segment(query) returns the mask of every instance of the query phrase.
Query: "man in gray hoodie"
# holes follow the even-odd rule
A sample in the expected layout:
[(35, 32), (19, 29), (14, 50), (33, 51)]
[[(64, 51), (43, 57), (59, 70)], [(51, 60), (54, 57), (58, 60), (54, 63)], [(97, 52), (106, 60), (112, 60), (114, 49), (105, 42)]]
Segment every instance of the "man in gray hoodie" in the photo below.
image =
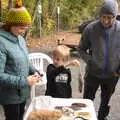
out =
[[(100, 10), (100, 18), (97, 20), (89, 24), (85, 29), (82, 35), (78, 49), (79, 54), (81, 58), (87, 63), (86, 72), (84, 79), (85, 79), (84, 86), (84, 93), (83, 97), (89, 99), (94, 100), (95, 96), (95, 94), (99, 86), (100, 86), (101, 90), (101, 102), (98, 113), (98, 120), (106, 120), (106, 118), (109, 113), (110, 105), (109, 107), (109, 102), (111, 97), (115, 90), (115, 88), (119, 78), (120, 68), (120, 22), (116, 20), (116, 16), (118, 13), (118, 7), (115, 1), (113, 0), (108, 0), (103, 3), (103, 5)], [(89, 50), (91, 51), (89, 55)]]

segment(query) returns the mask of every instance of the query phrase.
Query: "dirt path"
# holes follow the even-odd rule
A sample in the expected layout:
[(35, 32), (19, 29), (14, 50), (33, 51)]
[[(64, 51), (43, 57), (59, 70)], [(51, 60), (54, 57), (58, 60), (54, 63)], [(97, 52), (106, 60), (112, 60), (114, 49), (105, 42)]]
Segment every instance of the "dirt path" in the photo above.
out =
[(51, 35), (46, 37), (36, 38), (29, 38), (27, 42), (28, 43), (28, 47), (30, 51), (39, 51), (48, 52), (48, 51), (50, 52), (54, 47), (58, 45), (58, 40), (62, 40), (64, 39), (63, 43), (70, 43), (78, 45), (79, 43), (80, 38), (80, 34), (79, 33), (65, 32), (61, 32), (57, 33), (55, 35)]

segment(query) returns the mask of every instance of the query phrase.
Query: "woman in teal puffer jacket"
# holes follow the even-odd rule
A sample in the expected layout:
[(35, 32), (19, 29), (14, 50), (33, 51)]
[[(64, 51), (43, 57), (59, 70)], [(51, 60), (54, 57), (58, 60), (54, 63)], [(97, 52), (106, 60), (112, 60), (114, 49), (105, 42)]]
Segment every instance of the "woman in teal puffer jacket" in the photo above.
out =
[(28, 58), (28, 54), (25, 41), (23, 37), (19, 34), (23, 34), (31, 23), (31, 18), (28, 12), (25, 8), (20, 5), (22, 4), (17, 4), (17, 8), (11, 8), (8, 13), (6, 19), (5, 24), (1, 30), (0, 33), (0, 103), (3, 107), (5, 114), (6, 120), (22, 120), (23, 117), (25, 104), (27, 99), (28, 99), (30, 90), (30, 86), (35, 84), (39, 80), (41, 80), (41, 78), (34, 68), (31, 66), (30, 66)]

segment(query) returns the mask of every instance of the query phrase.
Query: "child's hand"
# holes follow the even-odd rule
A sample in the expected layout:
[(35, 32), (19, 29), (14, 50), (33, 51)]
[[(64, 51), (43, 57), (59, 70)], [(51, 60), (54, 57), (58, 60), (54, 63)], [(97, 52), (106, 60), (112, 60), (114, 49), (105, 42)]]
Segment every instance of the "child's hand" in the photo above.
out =
[(71, 65), (76, 66), (80, 66), (80, 64), (79, 60), (75, 59), (76, 60), (71, 61)]
[(79, 60), (75, 59), (70, 61), (64, 66), (80, 66), (80, 64)]

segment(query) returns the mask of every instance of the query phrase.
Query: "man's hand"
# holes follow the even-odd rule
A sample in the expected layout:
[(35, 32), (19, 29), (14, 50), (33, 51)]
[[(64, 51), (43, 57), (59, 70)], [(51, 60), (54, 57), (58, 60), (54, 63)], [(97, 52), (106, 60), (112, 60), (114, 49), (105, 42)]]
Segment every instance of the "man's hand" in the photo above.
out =
[(120, 74), (115, 73), (114, 76), (116, 77), (120, 77)]

